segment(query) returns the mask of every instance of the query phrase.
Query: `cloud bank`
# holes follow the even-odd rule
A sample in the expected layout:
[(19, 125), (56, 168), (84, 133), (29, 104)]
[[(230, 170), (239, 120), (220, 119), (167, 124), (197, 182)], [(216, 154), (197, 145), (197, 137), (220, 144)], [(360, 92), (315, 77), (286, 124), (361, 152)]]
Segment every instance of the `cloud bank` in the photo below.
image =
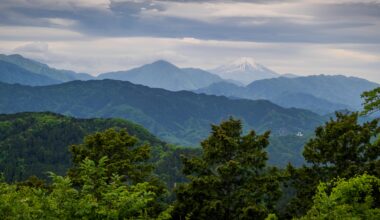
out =
[(249, 0), (231, 1), (167, 0), (2, 0), (0, 4), (0, 53), (20, 53), (61, 68), (69, 68), (94, 74), (107, 71), (130, 68), (157, 59), (166, 59), (182, 66), (195, 66), (208, 69), (240, 56), (252, 56), (260, 62), (281, 73), (314, 74), (345, 74), (363, 77), (380, 82), (380, 14), (380, 1), (362, 0)]

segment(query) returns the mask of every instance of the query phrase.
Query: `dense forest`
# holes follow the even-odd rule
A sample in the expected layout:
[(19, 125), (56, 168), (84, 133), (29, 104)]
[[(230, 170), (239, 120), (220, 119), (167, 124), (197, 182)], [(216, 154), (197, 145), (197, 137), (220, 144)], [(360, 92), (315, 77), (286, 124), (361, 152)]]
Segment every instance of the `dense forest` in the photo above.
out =
[(260, 133), (243, 128), (243, 122), (232, 117), (218, 124), (212, 125), (210, 134), (200, 143), (201, 149), (186, 148), (171, 146), (156, 138), (140, 126), (121, 119), (77, 119), (50, 113), (23, 113), (11, 115), (0, 115), (1, 144), (0, 167), (3, 174), (0, 183), (0, 219), (7, 219), (380, 219), (380, 146), (378, 118), (364, 122), (359, 121), (360, 115), (370, 114), (380, 109), (380, 88), (363, 93), (364, 111), (339, 113), (317, 128), (312, 136), (305, 137), (305, 143), (297, 143), (297, 150), (303, 150), (303, 160), (283, 166), (277, 166), (268, 160), (273, 152), (282, 148), (269, 149), (270, 142), (282, 145), (292, 139), (275, 140), (270, 138), (270, 131)]
[[(160, 140), (140, 126), (124, 119), (79, 119), (48, 112), (28, 112), (23, 113), (0, 115), (0, 170), (4, 172), (6, 181), (22, 181), (33, 175), (46, 180), (48, 171), (61, 175), (65, 174), (67, 170), (71, 165), (71, 156), (67, 146), (81, 143), (86, 135), (99, 131), (103, 131), (110, 128), (122, 129), (126, 129), (130, 135), (137, 137), (140, 143), (149, 143), (152, 147), (152, 157), (151, 162), (157, 163), (157, 169), (163, 172), (169, 172), (169, 169), (176, 169), (169, 174), (160, 173), (168, 177), (175, 177), (174, 173), (180, 174), (179, 166), (175, 164), (181, 164), (179, 154), (186, 154), (186, 152), (193, 152), (200, 153), (202, 149), (197, 147), (191, 148), (181, 147), (170, 145)], [(270, 144), (267, 150), (269, 155), (269, 163), (277, 166), (284, 167), (290, 162), (298, 167), (304, 163), (302, 156), (302, 150), (304, 143), (310, 138), (310, 134), (300, 137), (294, 135), (272, 137), (270, 139)], [(167, 165), (169, 163), (174, 164), (174, 168)]]
[(10, 113), (48, 111), (81, 118), (122, 118), (130, 120), (143, 126), (162, 140), (172, 143), (189, 146), (199, 146), (200, 141), (204, 139), (210, 131), (210, 124), (218, 123), (232, 115), (243, 120), (245, 127), (260, 132), (271, 130), (273, 136), (296, 134), (299, 130), (304, 133), (312, 132), (315, 127), (323, 123), (325, 118), (315, 113), (302, 109), (284, 108), (265, 100), (255, 100), (231, 99), (220, 96), (197, 94), (187, 91), (175, 92), (133, 84), (125, 81), (107, 80), (91, 80), (89, 81), (74, 81), (56, 85), (31, 87), (16, 84), (12, 85), (0, 82), (0, 113)]

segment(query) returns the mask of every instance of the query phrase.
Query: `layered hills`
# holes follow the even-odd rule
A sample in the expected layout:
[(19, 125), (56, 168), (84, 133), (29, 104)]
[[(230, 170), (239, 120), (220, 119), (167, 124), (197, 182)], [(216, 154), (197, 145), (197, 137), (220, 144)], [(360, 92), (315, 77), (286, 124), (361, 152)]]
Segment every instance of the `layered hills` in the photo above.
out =
[(211, 95), (197, 94), (186, 91), (174, 92), (161, 89), (155, 89), (122, 81), (108, 80), (91, 80), (89, 81), (76, 81), (55, 85), (35, 87), (0, 83), (0, 113), (14, 113), (28, 111), (50, 111), (83, 118), (97, 117), (108, 118), (125, 118), (142, 125), (154, 134), (166, 141), (187, 145), (197, 145), (209, 132), (210, 124), (217, 123), (232, 116), (242, 119), (249, 129), (254, 129), (260, 132), (271, 130), (273, 135), (285, 135), (311, 131), (324, 120), (321, 116), (306, 110), (291, 108), (284, 108), (264, 100), (255, 101), (239, 99), (235, 100)]
[(295, 77), (297, 78), (282, 77), (260, 80), (255, 81), (244, 87), (224, 82), (214, 84), (195, 91), (198, 93), (221, 95), (234, 98), (240, 98), (256, 100), (259, 99), (265, 99), (284, 107), (293, 107), (307, 109), (320, 114), (325, 114), (340, 110), (360, 110), (362, 101), (360, 95), (365, 91), (370, 90), (379, 86), (379, 84), (363, 79), (354, 77), (348, 77), (340, 75), (314, 75), (316, 76)]

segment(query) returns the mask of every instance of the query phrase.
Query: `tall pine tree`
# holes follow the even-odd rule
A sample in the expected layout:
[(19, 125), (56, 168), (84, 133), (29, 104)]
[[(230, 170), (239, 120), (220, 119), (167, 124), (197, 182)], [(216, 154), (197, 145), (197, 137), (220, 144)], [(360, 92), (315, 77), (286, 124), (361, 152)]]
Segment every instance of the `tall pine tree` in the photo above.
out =
[(250, 131), (247, 135), (242, 136), (242, 126), (241, 121), (232, 118), (227, 121), (223, 122), (219, 125), (212, 126), (212, 132), (210, 136), (201, 143), (203, 150), (202, 156), (189, 159), (184, 158), (184, 172), (190, 180), (190, 182), (179, 186), (176, 191), (177, 197), (173, 213), (174, 219), (264, 219), (268, 214), (274, 210), (274, 206), (280, 194), (277, 169), (266, 167), (267, 155), (265, 149), (269, 143), (269, 131), (261, 135), (257, 135), (254, 131)]

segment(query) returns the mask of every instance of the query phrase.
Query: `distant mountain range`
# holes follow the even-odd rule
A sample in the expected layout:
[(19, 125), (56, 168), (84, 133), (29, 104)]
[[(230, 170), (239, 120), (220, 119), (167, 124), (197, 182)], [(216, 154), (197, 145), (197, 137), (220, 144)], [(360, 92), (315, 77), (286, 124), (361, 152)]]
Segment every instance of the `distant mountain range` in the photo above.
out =
[(121, 80), (148, 86), (152, 88), (161, 88), (173, 91), (187, 90), (214, 95), (222, 95), (234, 99), (249, 99), (253, 100), (262, 99), (268, 100), (283, 107), (295, 107), (310, 110), (320, 114), (327, 114), (339, 110), (359, 110), (361, 106), (360, 94), (364, 91), (372, 89), (380, 85), (363, 79), (352, 77), (323, 75), (302, 77), (292, 74), (286, 74), (280, 75), (249, 58), (242, 58), (212, 70), (215, 74), (196, 68), (180, 68), (166, 61), (161, 60), (129, 70), (101, 74), (96, 78), (88, 74), (82, 74), (66, 70), (58, 70), (36, 61), (25, 58), (20, 55), (0, 55), (0, 82), (35, 86), (50, 85), (76, 80), (105, 79)]
[(219, 76), (215, 75), (203, 70), (194, 68), (180, 68), (166, 61), (160, 60), (159, 61), (126, 71), (120, 71), (101, 74), (97, 77), (100, 79), (110, 79), (128, 81), (137, 84), (145, 85), (154, 88), (162, 88), (173, 91), (186, 90), (193, 90), (201, 88), (219, 82), (223, 81)]
[(41, 85), (46, 85), (57, 84), (61, 82), (43, 75), (31, 72), (17, 65), (0, 60), (0, 82), (10, 83), (11, 84), (18, 83), (20, 84), (36, 86)]
[[(66, 70), (60, 70), (52, 68), (45, 64), (29, 59), (17, 54), (9, 55), (0, 54), (0, 61), (2, 61), (0, 64), (0, 78), (1, 76), (5, 74), (2, 67), (4, 65), (9, 66), (10, 63), (20, 68), (24, 69), (24, 77), (26, 73), (34, 77), (27, 81), (23, 81), (22, 79), (16, 79), (16, 75), (12, 83), (17, 83), (27, 85), (41, 85), (54, 84), (58, 83), (71, 81), (76, 80), (87, 80), (95, 78), (89, 74), (81, 73), (77, 73), (72, 71)], [(1, 82), (7, 82), (2, 80), (0, 79)], [(38, 73), (39, 77), (35, 76)]]
[(313, 131), (315, 127), (323, 122), (324, 118), (307, 110), (283, 108), (268, 101), (262, 100), (258, 101), (246, 100), (232, 100), (225, 97), (197, 94), (188, 91), (174, 92), (161, 89), (155, 89), (126, 82), (111, 80), (91, 80), (89, 81), (76, 81), (55, 85), (35, 87), (0, 83), (0, 113), (12, 113), (30, 111), (50, 111), (83, 118), (93, 117), (114, 118), (125, 118), (142, 125), (159, 137), (166, 141), (187, 145), (198, 145), (200, 140), (206, 137), (210, 130), (210, 124), (217, 123), (232, 116), (242, 119), (247, 129), (254, 129), (260, 132), (271, 130), (273, 135), (281, 135), (294, 134), (300, 131), (305, 133)]
[[(213, 70), (216, 74), (197, 68), (180, 68), (166, 61), (161, 60), (129, 70), (104, 73), (96, 77), (83, 73), (77, 73), (73, 71), (65, 70), (59, 70), (42, 63), (29, 59), (17, 54), (9, 55), (0, 54), (0, 61), (4, 61), (0, 65), (0, 82), (13, 83), (17, 83), (25, 85), (48, 85), (77, 80), (104, 79), (112, 79), (133, 82), (131, 83), (145, 85), (154, 88), (161, 88), (173, 91), (188, 90), (195, 90), (203, 88), (215, 83), (223, 82), (227, 82), (243, 86), (255, 80), (267, 78), (279, 77), (280, 75), (257, 63), (252, 58), (242, 58)], [(24, 69), (23, 74), (17, 72), (12, 75), (10, 71), (4, 71), (5, 67), (1, 66), (12, 64)], [(289, 77), (294, 77), (294, 75), (289, 75)]]
[(224, 79), (230, 80), (234, 80), (242, 83), (246, 85), (256, 80), (258, 80), (278, 77), (281, 75), (260, 64), (255, 61), (255, 60), (251, 58), (243, 57), (221, 66), (209, 71), (220, 76)]
[(221, 95), (233, 98), (240, 98), (256, 100), (259, 99), (265, 99), (282, 106), (287, 107), (293, 107), (307, 109), (320, 114), (326, 114), (338, 110), (359, 110), (361, 107), (361, 98), (360, 96), (363, 91), (370, 90), (379, 86), (379, 84), (355, 77), (349, 77), (338, 75), (333, 76), (323, 75), (314, 76), (298, 77), (294, 78), (282, 77), (255, 81), (245, 87), (237, 86), (233, 84), (224, 82), (214, 84), (202, 89), (196, 90), (197, 93), (211, 94), (216, 95)]

